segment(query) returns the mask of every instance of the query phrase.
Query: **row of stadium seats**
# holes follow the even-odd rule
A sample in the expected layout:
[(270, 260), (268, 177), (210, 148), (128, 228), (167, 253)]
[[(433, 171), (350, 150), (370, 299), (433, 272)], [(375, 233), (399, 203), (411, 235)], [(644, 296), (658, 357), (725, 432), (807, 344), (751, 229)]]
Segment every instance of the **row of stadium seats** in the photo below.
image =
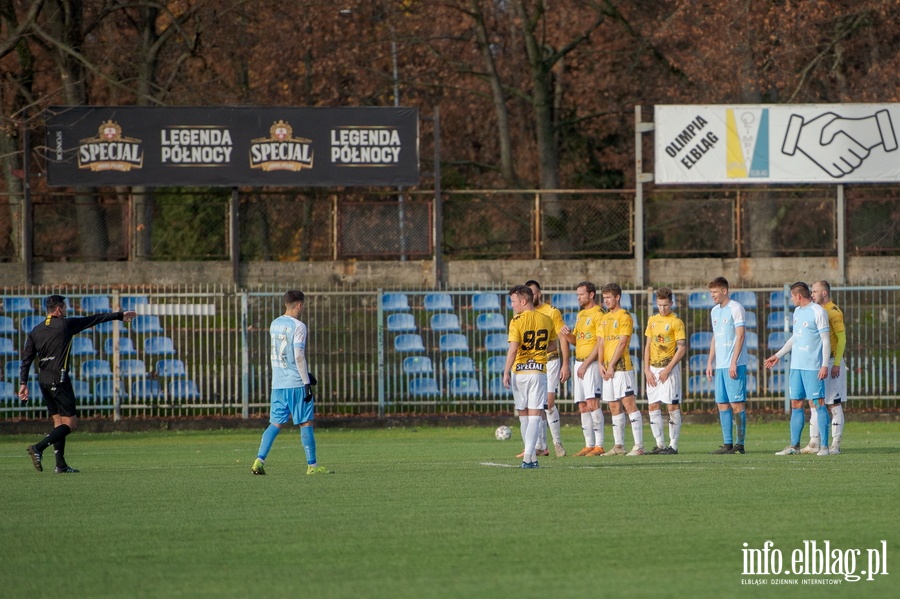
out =
[[(11, 314), (32, 314), (38, 312), (43, 312), (43, 305), (44, 297), (30, 297), (14, 296), (0, 298), (0, 312)], [(105, 295), (89, 295), (78, 298), (78, 307), (81, 312), (88, 314), (113, 311), (110, 297)], [(119, 302), (123, 311), (134, 311), (136, 306), (149, 303), (149, 297), (142, 295), (124, 295), (119, 298)], [(69, 309), (73, 308), (70, 303)], [(71, 301), (72, 297), (66, 300)]]
[[(94, 326), (91, 330), (104, 334), (112, 333), (115, 322), (119, 322), (119, 329), (122, 334), (134, 333), (140, 335), (165, 335), (165, 330), (157, 315), (138, 315), (129, 323), (123, 323), (118, 321), (108, 321)], [(36, 326), (45, 320), (45, 315), (28, 315), (21, 318), (18, 327), (12, 317), (0, 315), (0, 335), (14, 335), (20, 333), (27, 334)]]
[[(172, 380), (165, 384), (156, 379), (146, 378), (140, 378), (132, 381), (130, 394), (123, 384), (119, 386), (118, 397), (149, 401), (164, 399), (173, 400), (195, 400), (200, 398), (200, 393), (198, 387), (194, 381), (189, 379), (178, 379)], [(76, 397), (81, 401), (93, 399), (97, 403), (108, 403), (113, 399), (114, 393), (113, 380), (97, 380), (92, 388), (88, 381), (74, 380), (72, 382)], [(11, 402), (18, 402), (18, 383), (6, 381), (0, 381), (0, 401)], [(41, 391), (36, 380), (30, 380), (29, 385), (29, 392), (32, 397), (41, 397)]]
[[(711, 309), (714, 304), (709, 292), (696, 292), (688, 294), (688, 308), (695, 309)], [(738, 302), (747, 310), (757, 308), (758, 305), (756, 292), (748, 291), (732, 291), (729, 295), (730, 298)], [(791, 306), (790, 294), (782, 290), (770, 292), (768, 300), (768, 307), (774, 309), (784, 309)]]
[[(503, 303), (500, 296), (505, 297), (505, 306), (508, 311), (510, 308), (508, 295), (488, 292), (465, 295), (456, 295), (462, 303), (459, 308), (480, 312), (501, 312)], [(454, 296), (445, 292), (438, 292), (423, 295), (422, 307), (427, 311), (452, 311), (456, 309), (454, 302)], [(382, 297), (382, 309), (386, 312), (406, 312), (412, 309), (408, 294), (402, 293), (384, 293)], [(571, 311), (577, 312), (580, 308), (576, 293), (560, 293), (552, 295), (549, 302), (562, 312)], [(622, 307), (629, 311), (633, 309), (632, 296), (628, 293), (623, 293), (621, 300)]]
[[(156, 336), (145, 338), (142, 346), (143, 352), (146, 356), (170, 356), (176, 354), (173, 340), (169, 337)], [(97, 354), (92, 338), (78, 334), (72, 338), (70, 356), (77, 357), (93, 356)], [(0, 356), (19, 356), (19, 350), (12, 339), (5, 337), (0, 337)], [(122, 356), (136, 355), (137, 351), (130, 337), (119, 337), (118, 352)], [(114, 340), (111, 336), (105, 340), (103, 348), (105, 354), (110, 355), (114, 353)]]
[[(156, 377), (168, 379), (177, 378), (186, 378), (188, 374), (184, 361), (177, 359), (166, 359), (157, 361), (153, 373), (148, 371), (144, 361), (139, 359), (124, 359), (119, 361), (119, 373), (121, 377), (136, 377), (151, 374)], [(90, 359), (82, 362), (72, 373), (85, 380), (95, 379), (112, 378), (114, 374), (109, 361), (100, 359)], [(17, 359), (7, 361), (2, 369), (3, 379), (9, 381), (18, 381), (21, 361)], [(30, 373), (35, 374), (34, 364)]]

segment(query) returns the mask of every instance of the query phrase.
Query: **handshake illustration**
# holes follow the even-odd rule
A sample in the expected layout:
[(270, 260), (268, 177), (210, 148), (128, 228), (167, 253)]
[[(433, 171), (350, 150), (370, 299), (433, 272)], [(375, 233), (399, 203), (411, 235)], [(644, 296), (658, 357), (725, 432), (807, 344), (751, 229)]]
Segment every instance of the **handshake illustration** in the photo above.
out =
[(831, 176), (838, 178), (845, 176), (858, 168), (869, 155), (871, 150), (882, 144), (886, 152), (898, 150), (897, 138), (888, 110), (881, 110), (870, 116), (861, 118), (845, 118), (833, 112), (827, 112), (808, 121), (801, 116), (794, 113), (790, 118), (782, 149), (783, 153), (792, 157), (798, 150), (805, 155)]

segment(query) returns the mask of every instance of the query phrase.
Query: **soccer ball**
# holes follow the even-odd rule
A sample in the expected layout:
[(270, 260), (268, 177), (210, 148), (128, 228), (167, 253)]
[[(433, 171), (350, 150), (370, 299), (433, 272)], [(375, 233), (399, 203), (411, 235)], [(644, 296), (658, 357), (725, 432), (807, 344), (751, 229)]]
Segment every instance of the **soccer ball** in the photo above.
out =
[(504, 425), (497, 428), (495, 432), (495, 438), (498, 440), (508, 440), (512, 437), (512, 432), (509, 427)]

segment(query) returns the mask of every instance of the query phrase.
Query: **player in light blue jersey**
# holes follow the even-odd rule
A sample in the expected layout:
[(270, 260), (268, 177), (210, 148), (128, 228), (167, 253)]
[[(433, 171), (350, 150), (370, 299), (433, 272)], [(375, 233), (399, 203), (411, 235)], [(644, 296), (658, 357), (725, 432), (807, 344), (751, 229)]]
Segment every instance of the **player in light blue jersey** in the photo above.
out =
[[(708, 285), (709, 291), (715, 305), (710, 312), (714, 336), (709, 355), (706, 373), (708, 380), (715, 381), (715, 399), (719, 413), (723, 436), (723, 445), (713, 454), (745, 454), (746, 414), (746, 377), (748, 358), (745, 341), (745, 312), (743, 306), (735, 300), (730, 299), (728, 281), (723, 277), (715, 277)], [(736, 432), (736, 436), (731, 432), (734, 425)]]
[(313, 431), (314, 397), (311, 388), (316, 382), (309, 372), (306, 356), (307, 326), (299, 320), (304, 304), (305, 297), (302, 291), (292, 290), (285, 293), (283, 297), (285, 312), (270, 324), (272, 385), (271, 391), (270, 424), (263, 434), (257, 458), (250, 471), (256, 475), (265, 475), (265, 460), (279, 432), (290, 422), (300, 427), (300, 437), (308, 462), (307, 474), (332, 473), (324, 467), (317, 465), (315, 436)]
[(791, 355), (789, 393), (792, 407), (790, 426), (791, 444), (775, 455), (791, 455), (800, 453), (800, 440), (805, 420), (803, 402), (808, 399), (811, 409), (816, 415), (822, 440), (822, 448), (816, 455), (829, 455), (828, 442), (828, 412), (825, 401), (825, 380), (829, 375), (830, 343), (830, 333), (828, 317), (823, 308), (812, 300), (810, 288), (805, 282), (796, 282), (791, 287), (791, 298), (795, 306), (793, 314), (793, 334), (781, 349), (765, 361), (765, 368), (771, 368), (790, 350)]

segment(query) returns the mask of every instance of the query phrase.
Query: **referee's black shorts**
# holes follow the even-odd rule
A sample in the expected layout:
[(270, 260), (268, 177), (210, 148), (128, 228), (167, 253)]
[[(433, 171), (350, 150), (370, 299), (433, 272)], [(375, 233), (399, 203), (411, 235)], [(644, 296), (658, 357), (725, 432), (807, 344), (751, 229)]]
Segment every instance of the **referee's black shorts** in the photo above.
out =
[(58, 415), (65, 417), (77, 417), (76, 401), (71, 379), (67, 377), (65, 382), (58, 384), (59, 372), (44, 372), (42, 371), (39, 376), (39, 380), (40, 386), (46, 407), (50, 416)]

